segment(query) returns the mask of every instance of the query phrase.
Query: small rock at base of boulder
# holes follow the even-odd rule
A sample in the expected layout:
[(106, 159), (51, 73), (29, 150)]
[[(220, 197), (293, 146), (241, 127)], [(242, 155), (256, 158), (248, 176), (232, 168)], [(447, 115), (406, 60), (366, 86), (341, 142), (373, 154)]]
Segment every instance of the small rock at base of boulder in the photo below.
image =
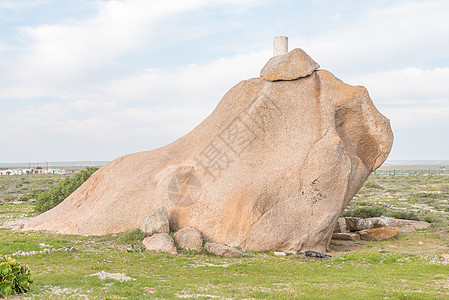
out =
[(378, 241), (390, 239), (396, 237), (399, 231), (399, 228), (395, 227), (379, 227), (381, 228), (376, 228), (368, 229), (356, 232), (361, 235), (360, 236), (361, 240), (372, 241)]
[(335, 233), (332, 235), (332, 239), (339, 240), (353, 240), (351, 241), (359, 240), (361, 239), (359, 234), (355, 233)]
[(319, 64), (314, 61), (310, 56), (301, 49), (297, 48), (286, 54), (275, 56), (270, 59), (262, 69), (259, 76), (266, 78), (264, 79), (270, 81), (289, 80), (294, 80), (311, 75), (315, 70), (319, 68)]
[(211, 243), (209, 243), (209, 242), (205, 244), (205, 248), (208, 252), (216, 255), (230, 258), (233, 257), (242, 257), (246, 256), (245, 253), (239, 250), (226, 245), (221, 244)]
[(156, 233), (169, 233), (169, 223), (167, 210), (165, 206), (163, 206), (151, 212), (144, 218), (141, 228), (143, 232), (145, 237), (150, 236)]
[(142, 242), (146, 249), (146, 250), (150, 251), (154, 251), (167, 253), (172, 254), (177, 254), (177, 250), (174, 241), (172, 237), (166, 233), (157, 233), (159, 234), (155, 234), (150, 237), (146, 237)]
[(176, 232), (175, 236), (174, 234), (174, 239), (179, 248), (183, 249), (187, 249), (199, 251), (202, 249), (203, 243), (203, 238), (201, 232), (195, 229), (190, 227), (186, 227)]
[(416, 232), (416, 230), (414, 226), (412, 225), (404, 225), (406, 226), (399, 227), (399, 233), (405, 233)]
[(389, 225), (389, 219), (385, 217), (362, 218), (353, 217), (347, 217), (345, 218), (346, 226), (350, 231), (357, 231), (369, 229), (373, 228), (388, 227)]
[(285, 256), (288, 255), (284, 252), (274, 252), (273, 255), (276, 256)]

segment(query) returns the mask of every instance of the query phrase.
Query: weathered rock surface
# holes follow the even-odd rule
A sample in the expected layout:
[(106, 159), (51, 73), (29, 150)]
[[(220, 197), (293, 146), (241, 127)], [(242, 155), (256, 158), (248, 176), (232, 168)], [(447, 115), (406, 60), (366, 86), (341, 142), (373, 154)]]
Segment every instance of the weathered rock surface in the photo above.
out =
[(414, 226), (412, 225), (405, 225), (401, 227), (399, 227), (399, 233), (405, 233), (416, 232), (416, 230)]
[(308, 76), (312, 74), (316, 70), (320, 67), (314, 60), (301, 49), (297, 48), (284, 55), (280, 55), (272, 57), (263, 68), (260, 73), (260, 76), (270, 81), (289, 80), (293, 80)]
[(402, 227), (411, 225), (412, 226), (416, 229), (414, 230), (422, 230), (427, 228), (431, 226), (431, 224), (427, 222), (422, 221), (408, 220), (401, 219), (387, 218), (388, 220), (388, 226), (397, 227)]
[(346, 226), (351, 232), (374, 228), (387, 227), (389, 226), (389, 221), (387, 217), (381, 217), (365, 218), (349, 217), (345, 217)]
[(158, 233), (148, 237), (144, 238), (142, 242), (146, 249), (146, 250), (150, 251), (154, 251), (167, 253), (172, 254), (177, 254), (177, 249), (171, 236), (165, 233)]
[(206, 243), (205, 246), (206, 251), (208, 251), (208, 252), (216, 255), (230, 258), (231, 257), (242, 257), (247, 255), (243, 252), (239, 250), (226, 245), (219, 244), (213, 243)]
[(341, 226), (339, 222), (337, 222), (335, 227), (333, 233), (342, 233), (342, 229)]
[[(225, 95), (211, 115), (189, 133), (171, 144), (154, 150), (127, 155), (110, 162), (92, 175), (83, 185), (58, 206), (28, 221), (23, 230), (46, 230), (65, 234), (98, 235), (114, 233), (139, 228), (148, 212), (166, 206), (171, 230), (192, 227), (202, 232), (204, 240), (255, 251), (276, 250), (292, 253), (308, 250), (324, 252), (330, 240), (338, 218), (369, 175), (383, 163), (391, 149), (393, 137), (389, 122), (375, 107), (364, 87), (347, 85), (326, 70), (305, 72), (310, 75), (296, 80), (269, 81), (262, 77), (241, 81)], [(279, 67), (288, 68), (287, 78), (297, 78), (297, 70), (278, 62)], [(308, 60), (303, 54), (301, 59)]]
[(363, 218), (351, 217), (345, 217), (346, 227), (352, 232), (359, 231), (367, 229), (385, 227), (398, 227), (400, 232), (406, 233), (407, 232), (414, 232), (418, 230), (424, 229), (429, 227), (430, 223), (419, 221), (409, 220), (397, 219), (386, 217)]
[(395, 227), (379, 227), (381, 228), (376, 228), (363, 230), (357, 232), (360, 236), (361, 240), (372, 241), (378, 241), (390, 239), (396, 237), (399, 231), (399, 228)]
[(187, 249), (200, 251), (202, 249), (203, 245), (203, 239), (201, 233), (197, 230), (193, 228), (189, 227), (182, 229), (175, 233), (174, 238), (175, 241), (179, 248), (183, 249)]
[(359, 240), (361, 239), (359, 234), (357, 233), (333, 233), (332, 238), (332, 239), (339, 240), (353, 240), (351, 241)]
[(150, 236), (157, 233), (169, 233), (170, 230), (167, 210), (165, 206), (163, 206), (149, 213), (144, 219), (141, 228), (143, 232), (145, 237)]

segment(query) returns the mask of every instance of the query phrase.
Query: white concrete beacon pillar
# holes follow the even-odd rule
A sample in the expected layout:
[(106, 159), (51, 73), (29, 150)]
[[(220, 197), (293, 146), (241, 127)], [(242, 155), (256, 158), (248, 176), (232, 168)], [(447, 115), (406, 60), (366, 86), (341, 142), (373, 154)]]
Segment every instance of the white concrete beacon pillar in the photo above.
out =
[(286, 54), (288, 53), (288, 37), (286, 36), (276, 36), (278, 37), (274, 37), (273, 44), (273, 54), (274, 56)]

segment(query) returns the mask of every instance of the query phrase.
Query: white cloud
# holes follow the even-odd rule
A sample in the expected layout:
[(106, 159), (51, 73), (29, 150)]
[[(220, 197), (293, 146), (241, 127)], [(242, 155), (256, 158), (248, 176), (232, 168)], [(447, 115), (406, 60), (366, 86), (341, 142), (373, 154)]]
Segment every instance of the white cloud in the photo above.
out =
[[(98, 82), (98, 77), (103, 77), (110, 72), (121, 68), (116, 59), (121, 55), (131, 53), (144, 46), (153, 43), (166, 43), (168, 38), (163, 36), (164, 29), (161, 22), (178, 14), (216, 5), (234, 5), (238, 7), (248, 8), (266, 0), (255, 0), (242, 4), (235, 0), (216, 0), (212, 1), (202, 0), (178, 0), (156, 1), (132, 0), (95, 2), (97, 12), (95, 16), (91, 18), (66, 24), (56, 24), (22, 28), (24, 39), (30, 43), (25, 51), (21, 51), (22, 55), (2, 64), (5, 71), (8, 75), (3, 79), (9, 82), (0, 87), (0, 93), (6, 97), (13, 98), (27, 98), (51, 96), (66, 96), (74, 91), (80, 89), (80, 84), (86, 84), (86, 77)], [(186, 38), (184, 35), (175, 37), (177, 39)]]
[(49, 2), (49, 0), (34, 0), (6, 1), (2, 0), (2, 2), (0, 2), (0, 12), (2, 11), (15, 10), (25, 7), (35, 6)]
[(157, 69), (149, 69), (140, 71), (136, 74), (123, 78), (117, 79), (103, 85), (99, 86), (96, 95), (104, 99), (113, 99), (117, 101), (144, 101), (156, 105), (159, 103), (169, 103), (173, 104), (189, 102), (192, 104), (216, 103), (224, 94), (227, 90), (240, 81), (246, 79), (259, 76), (259, 71), (270, 56), (270, 50), (266, 50), (244, 54), (239, 54), (233, 57), (227, 58), (222, 58), (204, 65), (190, 65), (183, 67), (179, 70), (172, 72), (168, 72)]
[(373, 100), (381, 109), (384, 114), (391, 119), (393, 128), (420, 128), (438, 127), (449, 128), (449, 84), (449, 68), (422, 69), (414, 68), (404, 68), (406, 69), (393, 70), (368, 74), (354, 77), (349, 81), (359, 83), (368, 89)]
[[(444, 105), (437, 105), (433, 104), (425, 105), (406, 105), (399, 107), (386, 107), (382, 109), (382, 112), (390, 119), (393, 130), (400, 129), (406, 129), (423, 128), (430, 129), (432, 128), (437, 131), (441, 130), (445, 132), (449, 129), (449, 123), (448, 119), (449, 113), (449, 106), (447, 103)], [(418, 141), (420, 137), (416, 137)]]
[(81, 98), (85, 93), (90, 95), (82, 100), (61, 101), (29, 108), (12, 116), (6, 116), (0, 126), (0, 131), (5, 132), (3, 139), (13, 141), (20, 137), (28, 136), (37, 137), (42, 141), (57, 137), (72, 138), (76, 140), (91, 140), (107, 142), (140, 138), (148, 149), (176, 139), (191, 130), (211, 112), (226, 91), (243, 79), (257, 76), (266, 59), (270, 51), (263, 51), (256, 53), (241, 54), (231, 58), (218, 60), (206, 65), (190, 65), (174, 73), (165, 72), (158, 70), (146, 70), (130, 77), (112, 81), (77, 95), (71, 95), (72, 98)]
[(449, 68), (422, 69), (416, 68), (407, 68), (403, 69), (395, 70), (374, 73), (357, 76), (349, 81), (356, 82), (367, 87), (371, 91), (371, 95), (381, 103), (386, 104), (400, 104), (408, 101), (427, 102), (436, 99), (445, 99), (449, 103)]
[(4, 11), (9, 10), (16, 9), (23, 6), (23, 3), (21, 3), (17, 1), (4, 1), (0, 2), (0, 11)]
[(439, 57), (447, 57), (447, 50), (449, 46), (449, 1), (395, 1), (379, 8), (371, 9), (359, 14), (355, 19), (345, 22), (338, 23), (337, 27), (331, 28), (319, 35), (309, 36), (302, 34), (294, 36), (295, 40), (320, 63), (322, 67), (333, 71), (340, 75), (349, 75), (365, 73), (367, 69), (378, 70), (389, 68), (417, 67)]
[[(165, 43), (164, 47), (170, 44), (169, 37), (164, 37), (164, 23), (182, 14), (220, 5), (228, 11), (240, 13), (267, 0), (253, 0), (242, 4), (237, 0), (147, 1), (139, 0), (92, 2), (96, 13), (92, 17), (64, 23), (22, 28), (22, 38), (27, 44), (7, 63), (0, 61), (0, 99), (52, 98), (53, 103), (31, 107), (5, 117), (7, 122), (0, 123), (2, 138), (9, 141), (41, 139), (49, 143), (54, 139), (68, 142), (67, 146), (78, 150), (76, 142), (87, 141), (106, 144), (132, 139), (136, 140), (125, 153), (135, 148), (149, 149), (185, 134), (207, 116), (227, 90), (241, 80), (258, 76), (260, 70), (271, 54), (271, 49), (213, 59), (209, 63), (156, 69), (151, 65), (121, 66), (120, 55), (130, 55), (154, 43)], [(310, 36), (299, 28), (290, 37), (291, 48), (300, 47), (309, 53), (322, 67), (331, 71), (347, 83), (367, 86), (374, 101), (383, 113), (392, 120), (393, 128), (440, 127), (448, 128), (449, 68), (424, 68), (425, 63), (445, 59), (449, 45), (449, 1), (401, 1), (387, 4), (383, 7), (364, 11), (318, 33)], [(188, 28), (179, 28), (169, 27), (176, 39), (184, 39), (189, 33)], [(199, 38), (214, 31), (213, 24), (207, 24), (212, 27), (192, 34), (199, 44), (205, 42)], [(9, 5), (10, 9), (18, 2), (0, 2), (0, 10)], [(112, 150), (104, 149), (104, 154), (108, 159)], [(0, 51), (9, 47), (0, 43)], [(236, 49), (243, 49), (242, 45), (235, 44)], [(271, 33), (271, 28), (259, 28)], [(209, 50), (204, 44), (199, 49)]]

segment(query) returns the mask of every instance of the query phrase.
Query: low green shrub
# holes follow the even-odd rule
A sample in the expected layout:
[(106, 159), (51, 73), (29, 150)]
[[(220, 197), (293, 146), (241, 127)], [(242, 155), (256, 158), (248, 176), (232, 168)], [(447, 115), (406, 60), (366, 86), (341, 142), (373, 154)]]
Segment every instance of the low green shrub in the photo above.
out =
[(145, 247), (141, 245), (137, 245), (131, 244), (131, 247), (127, 249), (127, 252), (135, 252), (142, 253), (146, 251), (146, 248)]
[(441, 222), (442, 220), (442, 219), (441, 215), (435, 213), (429, 212), (423, 213), (422, 220), (429, 223)]
[(35, 196), (32, 194), (25, 194), (21, 196), (18, 200), (24, 202), (25, 202), (33, 198)]
[(363, 187), (370, 189), (370, 188), (373, 189), (384, 189), (381, 185), (377, 184), (372, 180), (368, 179), (364, 184)]
[(71, 177), (69, 177), (60, 182), (57, 186), (43, 192), (38, 195), (35, 204), (35, 210), (40, 213), (42, 213), (56, 206), (60, 203), (71, 194), (87, 180), (98, 168), (88, 167), (85, 169)]
[(33, 282), (31, 277), (30, 270), (27, 266), (22, 266), (14, 259), (6, 255), (2, 255), (4, 256), (0, 256), (0, 296), (8, 297), (12, 294), (16, 294), (25, 293), (29, 290), (31, 282)]
[(419, 192), (413, 194), (412, 197), (419, 198), (426, 198), (437, 199), (441, 196), (439, 195), (441, 194), (435, 193)]
[(142, 241), (144, 237), (144, 233), (139, 229), (136, 229), (132, 230), (120, 233), (117, 234), (117, 238), (119, 242), (126, 244), (140, 244)]
[(377, 206), (365, 206), (363, 207), (358, 207), (353, 210), (348, 210), (343, 213), (343, 217), (353, 217), (364, 218), (375, 217), (379, 217), (385, 214), (387, 210), (386, 209), (385, 207)]
[(15, 197), (10, 195), (6, 195), (8, 196), (4, 196), (3, 200), (6, 202), (11, 202), (15, 200)]
[(413, 211), (396, 211), (391, 214), (391, 217), (398, 219), (413, 220), (419, 220), (419, 218), (417, 214)]

